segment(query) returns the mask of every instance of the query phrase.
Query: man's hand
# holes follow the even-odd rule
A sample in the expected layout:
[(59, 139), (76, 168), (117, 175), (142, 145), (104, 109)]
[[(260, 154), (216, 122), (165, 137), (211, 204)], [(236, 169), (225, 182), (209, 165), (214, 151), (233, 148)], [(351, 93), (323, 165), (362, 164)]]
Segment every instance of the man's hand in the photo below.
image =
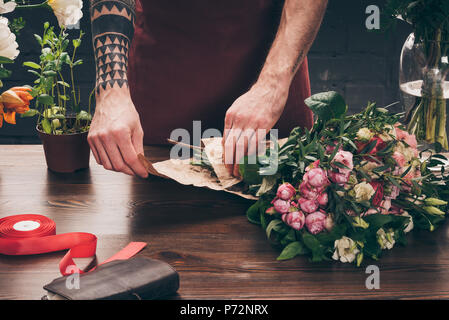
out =
[(98, 97), (96, 109), (92, 122), (88, 137), (88, 141), (97, 163), (101, 165), (106, 169), (125, 173), (129, 175), (138, 175), (144, 178), (148, 177), (148, 173), (138, 159), (137, 155), (143, 152), (143, 131), (140, 122), (139, 116), (131, 99), (129, 94), (113, 90), (108, 90)]
[[(272, 128), (281, 116), (286, 103), (289, 89), (292, 80), (312, 44), (321, 23), (328, 0), (285, 0), (282, 14), (278, 30), (256, 84), (246, 93), (237, 99), (227, 111), (225, 121), (225, 132), (223, 140), (224, 150), (224, 162), (229, 171), (235, 176), (239, 177), (239, 163), (245, 154), (250, 154), (257, 149), (258, 144), (257, 129), (263, 129), (268, 130)], [(244, 132), (252, 129), (253, 134)]]
[[(223, 140), (224, 150), (224, 159), (225, 165), (229, 172), (236, 177), (240, 177), (239, 170), (239, 163), (244, 156), (257, 151), (258, 144), (262, 142), (258, 139), (264, 139), (266, 134), (273, 127), (280, 117), (283, 111), (288, 95), (288, 86), (281, 86), (275, 84), (257, 83), (250, 90), (238, 98), (227, 111), (225, 119), (225, 132)], [(259, 129), (265, 130), (265, 134), (261, 137), (257, 134)]]

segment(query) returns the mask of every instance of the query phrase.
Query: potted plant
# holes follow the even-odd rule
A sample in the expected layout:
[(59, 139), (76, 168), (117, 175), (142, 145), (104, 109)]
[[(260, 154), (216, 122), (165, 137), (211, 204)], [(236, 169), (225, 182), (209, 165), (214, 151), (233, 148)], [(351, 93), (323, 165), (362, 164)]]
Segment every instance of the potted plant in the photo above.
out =
[(83, 34), (81, 30), (79, 36), (71, 41), (63, 25), (58, 32), (47, 21), (44, 25), (43, 35), (34, 35), (41, 48), (41, 54), (38, 61), (28, 61), (23, 64), (31, 69), (27, 70), (35, 75), (36, 79), (31, 89), (31, 94), (35, 99), (35, 107), (24, 113), (22, 117), (37, 116), (37, 124), (36, 128), (39, 136), (43, 143), (48, 168), (52, 171), (66, 173), (89, 167), (90, 150), (87, 140), (88, 132), (92, 118), (90, 108), (91, 93), (87, 110), (81, 109), (80, 91), (75, 84), (75, 67), (82, 64), (83, 60), (76, 60), (76, 52), (82, 41)]

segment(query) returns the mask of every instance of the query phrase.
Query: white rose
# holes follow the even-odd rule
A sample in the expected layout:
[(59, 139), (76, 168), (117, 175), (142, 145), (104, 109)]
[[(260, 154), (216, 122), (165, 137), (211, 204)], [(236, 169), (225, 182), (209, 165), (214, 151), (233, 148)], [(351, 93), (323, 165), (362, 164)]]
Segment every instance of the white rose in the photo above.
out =
[(382, 228), (380, 228), (377, 232), (377, 240), (381, 247), (381, 249), (392, 249), (395, 243), (394, 235), (394, 231), (389, 231), (388, 233)]
[(360, 251), (357, 249), (357, 245), (356, 244), (352, 239), (345, 236), (344, 236), (340, 239), (335, 241), (334, 244), (335, 251), (332, 257), (335, 260), (339, 260), (344, 263), (348, 262), (349, 263), (353, 262), (355, 260), (356, 256)]
[(83, 15), (82, 10), (83, 5), (82, 0), (48, 0), (48, 4), (52, 9), (56, 17), (60, 26), (64, 26), (73, 25), (77, 24), (80, 19), (81, 19)]
[(370, 129), (366, 128), (362, 128), (358, 130), (357, 134), (357, 138), (362, 141), (369, 141), (372, 137), (373, 139), (374, 134)]
[(5, 57), (11, 59), (15, 59), (21, 51), (17, 50), (18, 46), (16, 41), (16, 37), (11, 31), (8, 26), (8, 19), (0, 16), (0, 56)]
[(401, 216), (408, 217), (409, 217), (409, 222), (404, 230), (405, 233), (407, 233), (411, 231), (414, 227), (413, 219), (411, 215), (406, 211), (404, 211), (401, 215)]
[(5, 4), (4, 0), (0, 0), (0, 14), (3, 14), (8, 13), (14, 11), (15, 7), (16, 7), (16, 3), (14, 1), (10, 1), (6, 3)]
[(357, 202), (369, 201), (374, 194), (375, 194), (375, 190), (374, 189), (369, 183), (365, 182), (361, 182), (354, 187), (355, 197), (355, 198)]

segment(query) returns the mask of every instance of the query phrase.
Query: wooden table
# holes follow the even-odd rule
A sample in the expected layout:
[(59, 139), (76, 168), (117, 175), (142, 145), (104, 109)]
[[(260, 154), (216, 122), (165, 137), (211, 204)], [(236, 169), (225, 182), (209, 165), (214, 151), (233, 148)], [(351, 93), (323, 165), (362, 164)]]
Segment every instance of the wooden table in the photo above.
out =
[[(386, 252), (380, 261), (366, 261), (361, 268), (341, 263), (312, 263), (303, 257), (281, 262), (275, 261), (279, 252), (269, 245), (263, 230), (247, 221), (245, 211), (252, 202), (227, 193), (180, 185), (174, 182), (154, 177), (144, 180), (104, 170), (91, 158), (91, 168), (74, 174), (64, 175), (49, 172), (46, 167), (42, 146), (0, 146), (0, 217), (28, 213), (47, 215), (57, 223), (57, 233), (81, 231), (93, 233), (98, 236), (97, 261), (102, 261), (123, 247), (130, 241), (146, 241), (149, 245), (140, 255), (163, 260), (173, 265), (179, 271), (181, 284), (177, 298), (190, 299), (299, 299), (423, 298), (449, 298), (449, 231), (447, 223), (433, 232), (418, 231), (409, 236), (409, 245)], [(42, 286), (59, 276), (58, 263), (64, 252), (34, 256), (0, 256), (0, 299), (40, 299), (44, 292)], [(380, 290), (368, 290), (365, 286), (366, 274), (365, 269), (370, 263), (380, 267)], [(160, 147), (148, 147), (145, 154), (154, 161), (165, 159), (168, 155), (168, 149)]]

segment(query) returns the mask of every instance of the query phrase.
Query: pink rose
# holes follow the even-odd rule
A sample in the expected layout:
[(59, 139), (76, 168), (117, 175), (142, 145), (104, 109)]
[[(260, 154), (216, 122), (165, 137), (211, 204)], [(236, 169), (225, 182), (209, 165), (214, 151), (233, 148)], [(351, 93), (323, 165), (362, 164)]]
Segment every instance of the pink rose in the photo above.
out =
[(306, 167), (305, 171), (307, 172), (312, 169), (317, 168), (319, 167), (320, 161), (321, 160), (317, 160), (315, 161), (310, 165), (307, 167)]
[(408, 144), (411, 148), (416, 149), (417, 149), (417, 143), (416, 136), (407, 132), (408, 131), (401, 130), (398, 126), (401, 124), (397, 123), (395, 126), (396, 135), (397, 139), (403, 141)]
[(305, 218), (304, 214), (300, 211), (296, 211), (285, 214), (282, 215), (282, 219), (285, 223), (291, 227), (296, 230), (301, 230), (303, 227), (305, 223)]
[(290, 201), (283, 200), (278, 198), (275, 198), (272, 202), (273, 206), (277, 212), (283, 214), (288, 212), (290, 207)]
[(404, 167), (406, 165), (407, 161), (404, 156), (404, 155), (397, 151), (395, 151), (392, 156), (393, 158), (399, 166), (400, 167)]
[(307, 215), (305, 222), (306, 226), (310, 233), (315, 234), (319, 233), (323, 230), (325, 226), (325, 222), (327, 217), (324, 213), (318, 211)]
[(328, 203), (328, 194), (325, 192), (324, 192), (320, 194), (317, 199), (318, 202), (321, 207), (326, 207)]
[(335, 183), (343, 185), (344, 184), (348, 182), (350, 174), (350, 172), (345, 173), (341, 173), (328, 170), (328, 175), (331, 181)]
[(302, 198), (301, 197), (298, 201), (298, 203), (300, 206), (302, 211), (306, 212), (307, 213), (312, 213), (316, 211), (318, 209), (319, 205), (318, 201), (317, 200)]
[(333, 159), (332, 162), (337, 162), (342, 164), (346, 166), (348, 168), (342, 168), (335, 166), (333, 167), (336, 168), (339, 172), (340, 173), (347, 173), (353, 170), (353, 154), (350, 152), (341, 150), (337, 152), (337, 153)]
[(396, 136), (398, 140), (404, 140), (405, 138), (408, 134), (408, 132), (400, 129), (398, 126), (402, 125), (400, 123), (396, 123), (398, 124), (395, 124), (395, 128)]
[(405, 143), (407, 143), (411, 148), (416, 149), (417, 149), (417, 143), (416, 136), (411, 134), (407, 134), (407, 135), (404, 139)]
[(277, 197), (283, 200), (288, 200), (292, 198), (296, 193), (296, 191), (294, 187), (289, 183), (284, 183), (278, 187), (277, 193)]
[(321, 188), (325, 186), (329, 183), (326, 172), (321, 168), (314, 168), (310, 170), (304, 175), (304, 181), (305, 181), (313, 187), (317, 188)]
[(299, 190), (301, 194), (304, 198), (311, 199), (315, 199), (317, 198), (319, 194), (318, 190), (317, 190), (312, 187), (305, 181), (304, 181), (300, 184), (299, 189)]

